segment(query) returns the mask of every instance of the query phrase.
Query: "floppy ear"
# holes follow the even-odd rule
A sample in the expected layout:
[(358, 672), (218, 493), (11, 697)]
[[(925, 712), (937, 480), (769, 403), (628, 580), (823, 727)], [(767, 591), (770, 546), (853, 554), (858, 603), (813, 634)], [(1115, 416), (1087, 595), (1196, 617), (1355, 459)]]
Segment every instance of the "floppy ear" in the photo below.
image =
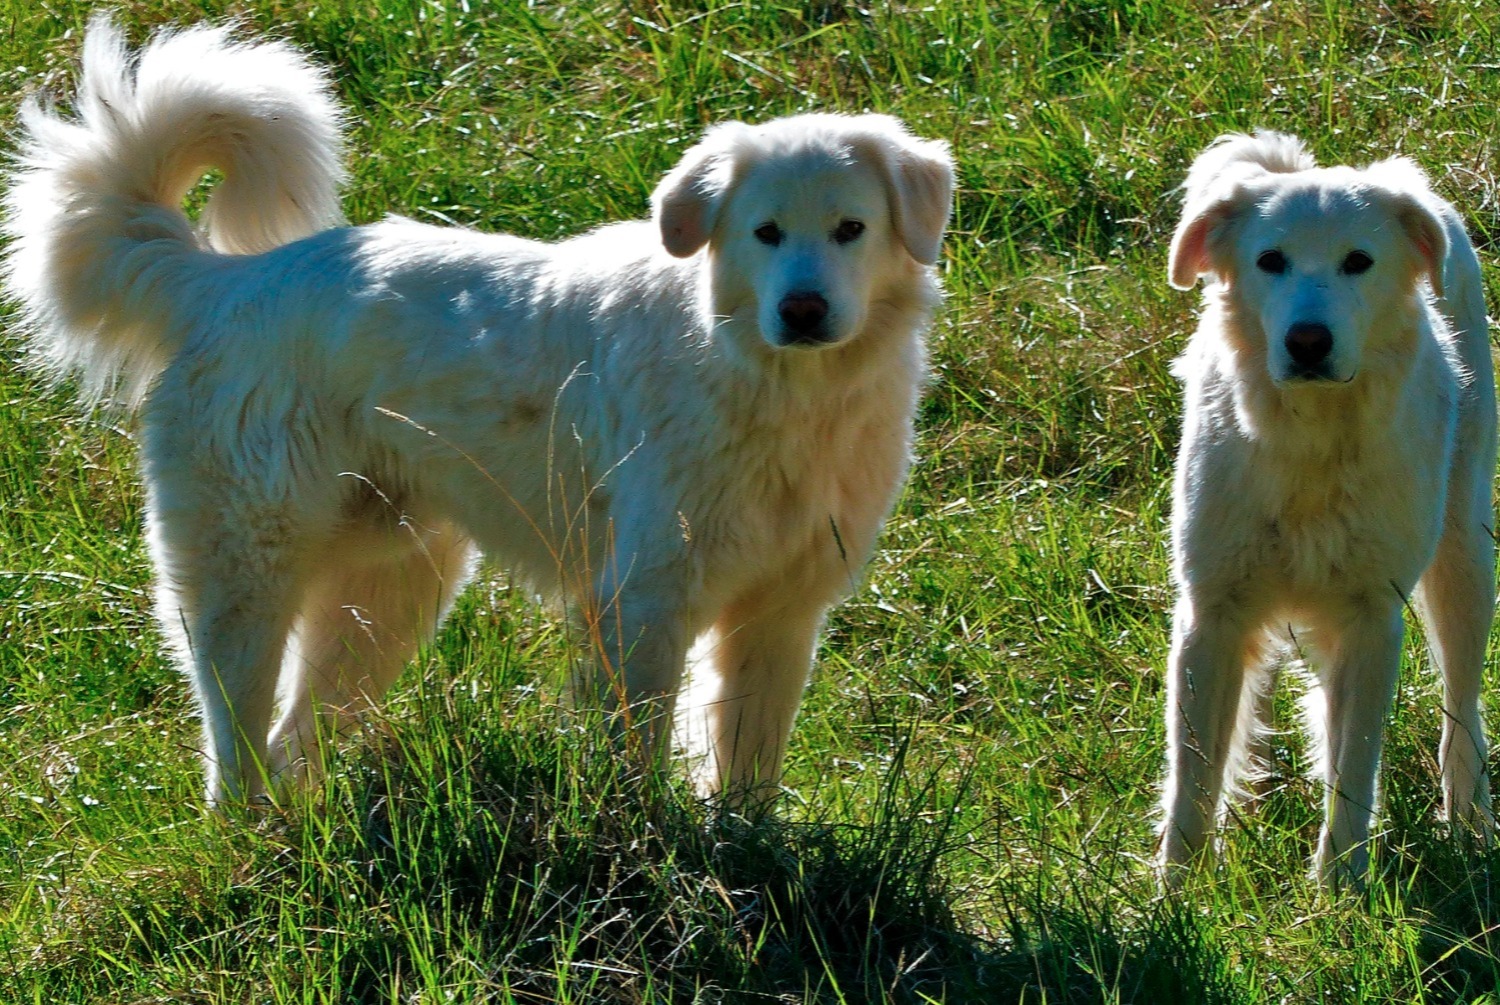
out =
[(1243, 208), (1248, 196), (1241, 186), (1235, 186), (1226, 192), (1188, 205), (1174, 235), (1169, 254), (1168, 277), (1171, 287), (1182, 290), (1192, 289), (1201, 275), (1215, 272), (1216, 247), (1226, 228)]
[(734, 140), (749, 127), (732, 121), (712, 128), (700, 142), (688, 150), (679, 162), (659, 183), (652, 196), (654, 213), (665, 249), (675, 257), (690, 257), (708, 243), (721, 205), (732, 178)]
[(1449, 250), (1449, 239), (1443, 223), (1433, 211), (1419, 199), (1408, 193), (1402, 193), (1396, 197), (1396, 218), (1417, 253), (1435, 294), (1442, 298), (1445, 290), (1445, 265)]
[(946, 141), (917, 139), (896, 119), (881, 114), (864, 117), (876, 126), (880, 157), (890, 191), (895, 228), (904, 246), (913, 259), (924, 265), (936, 264), (940, 255), (943, 234), (951, 211), (955, 182), (953, 161)]

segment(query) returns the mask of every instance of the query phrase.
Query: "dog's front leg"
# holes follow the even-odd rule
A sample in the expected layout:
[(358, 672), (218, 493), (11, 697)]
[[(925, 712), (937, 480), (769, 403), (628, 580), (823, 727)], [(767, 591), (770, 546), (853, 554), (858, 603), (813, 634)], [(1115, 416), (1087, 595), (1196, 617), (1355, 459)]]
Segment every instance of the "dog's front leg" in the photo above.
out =
[(729, 805), (762, 804), (777, 793), (786, 747), (805, 688), (826, 609), (819, 603), (750, 612), (731, 606), (715, 627), (713, 647), (701, 671), (710, 675), (709, 689), (693, 712), (703, 717), (705, 748), (697, 752), (708, 758), (699, 770), (704, 790), (722, 793)]
[(1190, 863), (1203, 849), (1211, 833), (1222, 795), (1246, 672), (1246, 628), (1219, 608), (1197, 609), (1190, 599), (1180, 599), (1174, 618), (1173, 643), (1168, 665), (1166, 719), (1167, 745), (1167, 773), (1163, 796), (1163, 819), (1160, 841), (1160, 861), (1165, 880), (1171, 887), (1180, 884)]
[(659, 765), (670, 747), (671, 719), (684, 672), (688, 640), (687, 603), (642, 582), (599, 590), (597, 601), (585, 624), (594, 657), (575, 680), (575, 698), (583, 707), (602, 710), (611, 717), (611, 726), (650, 765)]
[(1368, 866), (1368, 836), (1375, 803), (1376, 777), (1382, 748), (1384, 720), (1391, 705), (1399, 664), (1403, 626), (1400, 607), (1381, 607), (1363, 611), (1345, 626), (1322, 675), (1326, 737), (1322, 768), (1326, 790), (1325, 817), (1314, 864), (1317, 873), (1326, 884), (1339, 885), (1346, 881), (1362, 885)]

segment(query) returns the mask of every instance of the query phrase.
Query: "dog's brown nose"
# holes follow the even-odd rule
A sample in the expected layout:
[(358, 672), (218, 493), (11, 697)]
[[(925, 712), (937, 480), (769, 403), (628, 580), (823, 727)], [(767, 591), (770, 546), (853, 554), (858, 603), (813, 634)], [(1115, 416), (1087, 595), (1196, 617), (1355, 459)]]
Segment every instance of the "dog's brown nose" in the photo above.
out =
[(1332, 333), (1326, 325), (1318, 322), (1297, 322), (1289, 328), (1285, 337), (1285, 345), (1292, 360), (1300, 366), (1310, 368), (1315, 367), (1322, 363), (1331, 352), (1333, 344)]
[(809, 340), (808, 337), (818, 335), (828, 314), (828, 304), (823, 296), (815, 292), (802, 291), (786, 294), (778, 304), (778, 313), (787, 332), (797, 336), (799, 341)]

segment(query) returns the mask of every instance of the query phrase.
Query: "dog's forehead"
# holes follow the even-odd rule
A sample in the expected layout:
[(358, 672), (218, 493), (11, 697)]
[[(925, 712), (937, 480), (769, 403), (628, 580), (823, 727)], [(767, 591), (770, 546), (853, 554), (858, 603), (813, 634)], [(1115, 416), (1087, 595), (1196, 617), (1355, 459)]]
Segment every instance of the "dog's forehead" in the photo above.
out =
[(747, 212), (775, 218), (785, 226), (795, 226), (801, 219), (812, 223), (834, 215), (858, 215), (864, 217), (880, 211), (886, 204), (886, 195), (878, 168), (858, 157), (849, 149), (804, 147), (760, 157), (746, 166), (731, 193), (731, 212), (742, 214)]
[(1329, 168), (1268, 177), (1251, 215), (1253, 237), (1280, 243), (1295, 243), (1311, 249), (1325, 248), (1331, 253), (1343, 253), (1351, 243), (1377, 242), (1392, 231), (1392, 216), (1351, 168)]

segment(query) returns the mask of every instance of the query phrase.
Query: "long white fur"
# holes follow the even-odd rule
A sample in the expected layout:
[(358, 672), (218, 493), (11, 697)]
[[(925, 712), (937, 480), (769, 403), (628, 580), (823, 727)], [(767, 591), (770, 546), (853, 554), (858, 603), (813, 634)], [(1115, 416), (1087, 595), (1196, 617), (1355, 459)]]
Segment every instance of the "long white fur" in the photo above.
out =
[[(1268, 664), (1288, 644), (1304, 655), (1317, 683), (1306, 716), (1328, 801), (1314, 867), (1326, 881), (1363, 880), (1383, 727), (1399, 666), (1403, 610), (1410, 597), (1422, 618), (1445, 686), (1441, 757), (1445, 813), (1456, 825), (1487, 838), (1495, 826), (1478, 695), (1495, 598), (1491, 481), (1496, 459), (1495, 392), (1478, 262), (1456, 210), (1432, 191), (1420, 168), (1400, 157), (1364, 168), (1316, 168), (1299, 141), (1280, 133), (1222, 137), (1190, 170), (1184, 214), (1173, 243), (1168, 276), (1182, 289), (1207, 276), (1200, 325), (1175, 368), (1185, 384), (1185, 421), (1174, 491), (1173, 559), (1179, 593), (1168, 669), (1166, 778), (1163, 795), (1162, 864), (1173, 883), (1207, 843), (1224, 798), (1253, 766), (1247, 749), (1262, 720)], [(1327, 325), (1332, 341), (1321, 375), (1311, 380), (1291, 355), (1286, 335), (1299, 322)], [(1287, 267), (1278, 273), (1256, 264), (1267, 249), (1282, 252)], [(1374, 259), (1363, 274), (1344, 267), (1355, 249)]]
[[(337, 193), (341, 181), (339, 116), (322, 73), (284, 43), (234, 43), (227, 28), (207, 26), (157, 36), (141, 54), (136, 74), (122, 37), (106, 20), (96, 19), (86, 36), (83, 74), (75, 100), (76, 122), (60, 117), (34, 96), (21, 107), (21, 145), (5, 200), (10, 247), (5, 260), (6, 287), (23, 308), (37, 362), (57, 375), (76, 374), (90, 403), (112, 392), (134, 404), (186, 338), (181, 309), (159, 300), (152, 275), (165, 255), (184, 256), (206, 248), (234, 255), (260, 253), (342, 222)], [(236, 170), (208, 199), (196, 238), (180, 208), (183, 197), (210, 165), (234, 163)], [(122, 254), (121, 237), (140, 248), (161, 241), (147, 256)]]
[[(97, 18), (88, 31), (76, 120), (29, 104), (20, 165), (10, 180), (6, 284), (20, 306), (33, 356), (52, 374), (79, 374), (89, 399), (111, 394), (139, 408), (158, 614), (203, 708), (208, 799), (242, 798), (312, 753), (317, 708), (344, 724), (380, 695), (442, 620), (482, 549), (538, 588), (575, 604), (597, 651), (581, 697), (619, 708), (653, 755), (663, 750), (689, 646), (699, 639), (702, 706), (685, 712), (702, 742), (703, 786), (740, 795), (774, 786), (826, 609), (853, 585), (909, 467), (914, 410), (925, 367), (922, 335), (940, 298), (933, 264), (951, 204), (953, 172), (945, 144), (917, 139), (888, 116), (810, 116), (712, 129), (656, 191), (656, 220), (613, 225), (555, 245), (400, 220), (338, 229), (339, 117), (322, 74), (289, 45), (238, 42), (221, 26), (158, 34), (133, 63), (117, 28)], [(819, 345), (796, 344), (777, 313), (787, 295), (813, 292), (827, 300)], [(211, 166), (225, 176), (195, 230), (180, 212), (182, 194)], [(858, 239), (834, 242), (832, 230), (851, 217), (866, 224)], [(785, 233), (774, 248), (752, 234), (773, 219)]]

